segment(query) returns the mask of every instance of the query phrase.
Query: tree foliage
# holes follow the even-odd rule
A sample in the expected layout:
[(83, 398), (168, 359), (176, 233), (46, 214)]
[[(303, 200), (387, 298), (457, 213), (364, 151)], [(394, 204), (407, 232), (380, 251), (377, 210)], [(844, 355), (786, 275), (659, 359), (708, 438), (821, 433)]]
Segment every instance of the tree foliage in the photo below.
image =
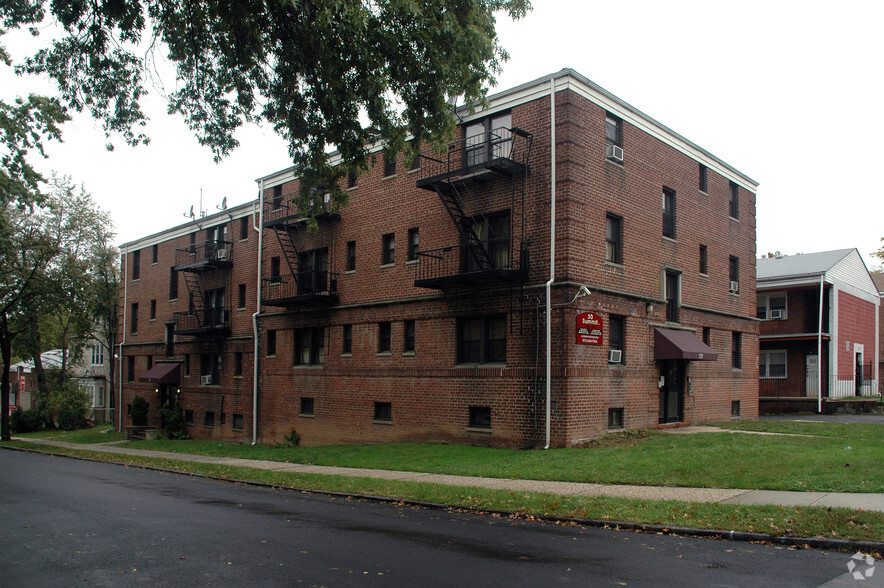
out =
[(879, 249), (871, 253), (871, 255), (879, 260), (879, 264), (875, 267), (871, 269), (873, 273), (880, 273), (884, 272), (884, 238), (881, 239), (882, 245)]
[[(375, 137), (365, 123), (380, 131), (388, 152), (399, 152), (409, 134), (418, 141), (449, 136), (455, 127), (447, 100), (457, 96), (471, 104), (483, 99), (507, 55), (498, 42), (495, 27), (497, 13), (520, 19), (530, 7), (530, 0), (240, 0), (232, 2), (177, 2), (170, 0), (97, 0), (89, 3), (76, 0), (11, 0), (0, 4), (0, 17), (6, 27), (32, 27), (53, 19), (64, 31), (18, 67), (19, 71), (50, 76), (58, 85), (62, 105), (77, 111), (86, 110), (103, 122), (107, 134), (119, 134), (130, 144), (148, 142), (141, 103), (157, 70), (151, 67), (160, 47), (176, 71), (175, 89), (168, 96), (169, 111), (181, 114), (200, 142), (221, 159), (237, 146), (235, 131), (246, 122), (266, 121), (289, 142), (290, 155), (303, 176), (303, 206), (312, 187), (323, 186), (340, 204), (345, 197), (336, 187), (337, 178), (368, 166), (368, 146)], [(344, 165), (330, 167), (328, 149), (331, 145), (339, 151)]]

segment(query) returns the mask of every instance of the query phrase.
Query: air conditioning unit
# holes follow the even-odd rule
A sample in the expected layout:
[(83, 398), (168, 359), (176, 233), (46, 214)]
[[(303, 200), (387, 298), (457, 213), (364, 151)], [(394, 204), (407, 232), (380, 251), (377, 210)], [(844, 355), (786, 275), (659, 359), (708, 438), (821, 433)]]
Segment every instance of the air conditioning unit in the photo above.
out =
[(216, 253), (216, 259), (220, 261), (225, 261), (227, 258), (227, 249), (218, 249)]
[(212, 376), (210, 375), (205, 375), (201, 376), (201, 384), (204, 385), (211, 385), (212, 383)]
[(608, 159), (622, 163), (624, 158), (624, 152), (622, 148), (616, 145), (610, 144), (606, 144), (606, 156)]
[(609, 363), (620, 363), (622, 358), (622, 350), (613, 349), (609, 351)]
[(772, 319), (784, 319), (785, 317), (785, 313), (783, 309), (771, 309), (769, 314), (769, 318)]
[(730, 281), (730, 292), (734, 292), (735, 293), (739, 292), (739, 283), (736, 281)]

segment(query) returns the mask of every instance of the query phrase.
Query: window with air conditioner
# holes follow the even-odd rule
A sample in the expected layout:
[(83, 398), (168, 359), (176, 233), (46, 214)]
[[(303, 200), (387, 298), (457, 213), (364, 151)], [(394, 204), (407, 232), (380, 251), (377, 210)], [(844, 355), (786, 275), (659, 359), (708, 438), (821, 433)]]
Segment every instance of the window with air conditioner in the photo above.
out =
[(784, 320), (788, 317), (787, 308), (787, 297), (785, 292), (778, 293), (759, 294), (757, 298), (757, 307), (756, 318), (763, 320)]
[(606, 113), (606, 126), (605, 130), (606, 142), (606, 157), (607, 159), (621, 163), (623, 162), (624, 152), (622, 146), (622, 136), (623, 124), (620, 118), (610, 113)]
[(625, 346), (625, 317), (617, 315), (609, 315), (609, 354), (608, 363), (617, 364), (623, 363), (624, 358), (623, 353)]
[(620, 363), (622, 356), (622, 350), (613, 349), (609, 351), (609, 363)]

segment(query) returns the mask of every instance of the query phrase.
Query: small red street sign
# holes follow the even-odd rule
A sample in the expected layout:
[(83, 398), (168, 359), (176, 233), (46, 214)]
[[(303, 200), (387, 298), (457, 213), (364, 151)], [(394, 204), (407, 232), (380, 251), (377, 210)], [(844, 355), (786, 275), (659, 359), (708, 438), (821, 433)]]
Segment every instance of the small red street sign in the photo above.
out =
[(603, 345), (603, 320), (599, 315), (589, 312), (585, 312), (577, 315), (576, 328), (576, 343), (587, 345)]

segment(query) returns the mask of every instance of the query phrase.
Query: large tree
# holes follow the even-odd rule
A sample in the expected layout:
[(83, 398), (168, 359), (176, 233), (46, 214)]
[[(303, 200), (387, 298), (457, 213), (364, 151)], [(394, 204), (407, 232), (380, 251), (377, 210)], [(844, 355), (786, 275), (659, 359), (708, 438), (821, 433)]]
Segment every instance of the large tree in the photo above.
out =
[[(246, 122), (266, 121), (289, 142), (290, 155), (302, 172), (305, 199), (311, 187), (322, 186), (340, 202), (345, 201), (334, 180), (368, 165), (368, 148), (378, 130), (389, 152), (399, 151), (410, 134), (419, 142), (449, 135), (455, 126), (447, 100), (456, 96), (471, 104), (482, 99), (507, 56), (495, 33), (496, 13), (519, 19), (530, 7), (530, 0), (238, 0), (234, 1), (112, 0), (9, 0), (0, 5), (0, 17), (6, 27), (29, 27), (34, 34), (48, 21), (55, 21), (63, 31), (19, 67), (19, 71), (51, 76), (58, 84), (62, 104), (76, 111), (86, 110), (102, 121), (107, 134), (119, 134), (130, 144), (148, 142), (141, 102), (157, 69), (149, 66), (164, 57), (175, 66), (177, 78), (168, 99), (169, 111), (181, 114), (197, 137), (220, 159), (236, 147), (235, 130)], [(345, 163), (333, 169), (329, 164), (328, 147), (336, 147)]]

